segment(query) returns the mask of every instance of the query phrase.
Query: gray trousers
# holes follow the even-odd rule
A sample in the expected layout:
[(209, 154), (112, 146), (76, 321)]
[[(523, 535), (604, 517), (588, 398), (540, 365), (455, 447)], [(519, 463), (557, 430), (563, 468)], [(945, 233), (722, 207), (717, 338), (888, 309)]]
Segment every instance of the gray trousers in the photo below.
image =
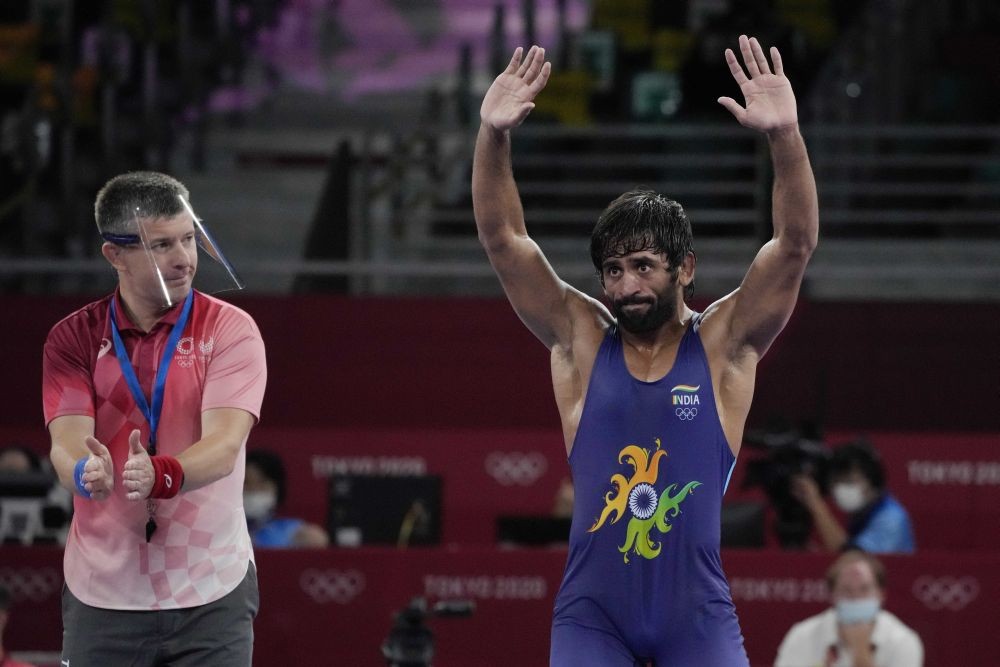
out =
[(181, 609), (146, 611), (127, 611), (96, 608), (82, 603), (64, 585), (62, 596), (63, 637), (61, 664), (73, 667), (251, 667), (253, 639), (253, 621), (259, 607), (259, 596), (255, 569), (252, 562), (244, 579), (234, 590), (219, 600), (200, 606)]

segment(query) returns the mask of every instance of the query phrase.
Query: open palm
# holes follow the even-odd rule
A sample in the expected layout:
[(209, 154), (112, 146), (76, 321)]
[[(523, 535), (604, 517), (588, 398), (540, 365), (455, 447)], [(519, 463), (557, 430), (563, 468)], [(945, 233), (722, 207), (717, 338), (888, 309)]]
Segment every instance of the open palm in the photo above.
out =
[(534, 107), (533, 100), (545, 86), (551, 70), (551, 63), (545, 61), (544, 49), (533, 45), (522, 61), (523, 48), (518, 47), (506, 69), (494, 81), (486, 93), (481, 108), (481, 120), (486, 125), (500, 131), (509, 130), (520, 125)]
[(731, 49), (725, 51), (727, 63), (744, 96), (745, 108), (730, 97), (719, 97), (719, 103), (726, 107), (743, 126), (763, 132), (771, 132), (797, 124), (796, 100), (789, 81), (784, 75), (781, 57), (776, 47), (771, 47), (770, 53), (773, 64), (773, 73), (764, 52), (757, 39), (741, 36), (739, 40), (746, 72)]

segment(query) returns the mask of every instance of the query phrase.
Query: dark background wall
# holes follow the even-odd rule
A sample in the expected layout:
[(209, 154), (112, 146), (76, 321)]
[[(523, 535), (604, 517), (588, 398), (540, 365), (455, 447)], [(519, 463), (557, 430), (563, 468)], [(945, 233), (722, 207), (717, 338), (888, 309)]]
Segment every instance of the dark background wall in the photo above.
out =
[[(268, 348), (269, 378), (263, 426), (558, 428), (558, 419), (551, 393), (547, 350), (527, 332), (504, 300), (451, 298), (365, 298), (314, 295), (286, 297), (243, 297), (232, 299), (256, 318)], [(812, 421), (829, 430), (866, 430), (1000, 431), (1000, 304), (954, 304), (836, 303), (803, 301), (759, 368), (756, 394), (748, 425), (760, 427), (777, 418), (793, 423)], [(88, 301), (89, 297), (5, 297), (0, 302), (7, 321), (0, 334), (4, 380), (0, 405), (0, 425), (43, 428), (40, 403), (41, 350), (47, 331), (62, 317)]]

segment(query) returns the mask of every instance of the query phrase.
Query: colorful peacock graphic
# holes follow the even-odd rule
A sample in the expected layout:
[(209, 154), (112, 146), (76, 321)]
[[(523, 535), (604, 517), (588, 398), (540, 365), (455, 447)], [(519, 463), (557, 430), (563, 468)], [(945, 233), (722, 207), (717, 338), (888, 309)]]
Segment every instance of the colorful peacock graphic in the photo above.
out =
[(624, 515), (626, 508), (633, 514), (627, 527), (625, 544), (618, 548), (623, 553), (625, 563), (629, 563), (629, 552), (633, 551), (647, 559), (653, 559), (660, 554), (662, 546), (650, 538), (650, 532), (654, 526), (662, 533), (668, 533), (672, 527), (667, 521), (667, 516), (676, 517), (680, 512), (680, 503), (702, 482), (690, 481), (676, 494), (670, 495), (676, 488), (677, 484), (670, 484), (658, 497), (654, 485), (657, 479), (660, 461), (668, 454), (661, 447), (661, 439), (655, 438), (656, 449), (650, 457), (650, 451), (637, 445), (628, 445), (619, 452), (618, 461), (632, 466), (634, 472), (630, 478), (615, 473), (610, 480), (616, 489), (605, 494), (606, 506), (588, 532), (596, 532), (606, 521), (611, 524), (617, 523)]

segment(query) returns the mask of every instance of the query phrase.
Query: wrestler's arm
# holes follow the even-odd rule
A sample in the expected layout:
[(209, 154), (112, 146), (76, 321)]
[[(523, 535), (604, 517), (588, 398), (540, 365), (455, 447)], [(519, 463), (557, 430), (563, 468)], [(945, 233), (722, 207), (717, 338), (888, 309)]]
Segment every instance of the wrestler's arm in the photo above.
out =
[(818, 229), (818, 208), (815, 184), (802, 138), (799, 134), (795, 98), (788, 80), (783, 73), (780, 54), (772, 47), (773, 73), (757, 40), (740, 36), (740, 48), (746, 68), (746, 73), (733, 52), (727, 48), (725, 57), (745, 99), (745, 108), (727, 96), (718, 99), (742, 125), (766, 133), (774, 166), (773, 211), (773, 238), (761, 248), (739, 287), (706, 309), (700, 332), (712, 369), (717, 406), (727, 439), (734, 454), (738, 453), (753, 394), (757, 363), (786, 324), (794, 307), (807, 263), (817, 243)]
[(727, 298), (731, 302), (727, 318), (729, 358), (737, 362), (747, 357), (755, 364), (765, 353), (787, 322), (794, 308), (806, 266), (818, 242), (818, 201), (815, 182), (804, 142), (799, 132), (795, 98), (791, 86), (783, 72), (780, 54), (772, 47), (773, 74), (758, 40), (740, 37), (740, 47), (749, 78), (731, 50), (726, 51), (727, 62), (746, 99), (745, 109), (730, 98), (720, 98), (720, 102), (745, 126), (766, 133), (774, 170), (772, 217), (773, 238), (761, 248), (739, 288)]
[(573, 335), (573, 319), (580, 316), (596, 320), (604, 307), (568, 285), (556, 275), (536, 243), (528, 236), (523, 211), (512, 170), (509, 133), (524, 120), (534, 106), (533, 100), (544, 87), (550, 73), (550, 64), (545, 62), (543, 49), (533, 46), (522, 60), (522, 49), (516, 50), (506, 70), (496, 78), (484, 98), (481, 110), (481, 124), (475, 147), (472, 182), (473, 205), (479, 238), (512, 306), (529, 330), (550, 349), (557, 346), (569, 349)]

